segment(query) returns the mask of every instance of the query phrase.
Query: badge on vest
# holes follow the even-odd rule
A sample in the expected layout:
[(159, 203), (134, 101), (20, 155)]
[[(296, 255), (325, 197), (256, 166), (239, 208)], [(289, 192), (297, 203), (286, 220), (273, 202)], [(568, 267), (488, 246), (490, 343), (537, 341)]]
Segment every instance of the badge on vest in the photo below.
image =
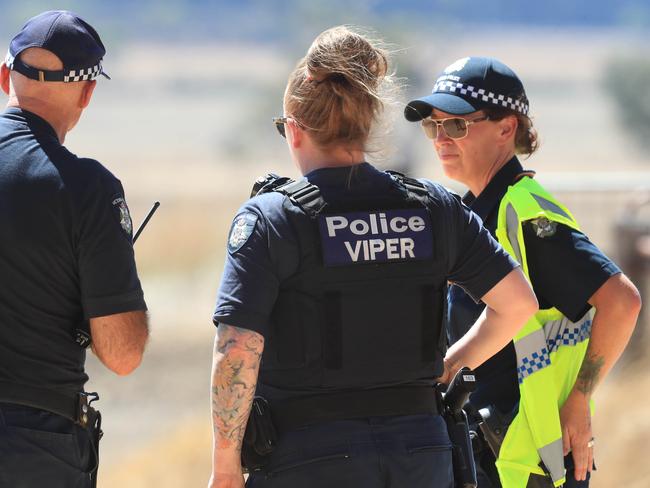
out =
[(254, 230), (258, 217), (255, 213), (250, 212), (246, 212), (237, 216), (234, 220), (231, 227), (228, 239), (228, 251), (231, 253), (237, 252), (247, 241)]
[(421, 260), (431, 259), (433, 252), (433, 232), (427, 209), (415, 208), (367, 212), (356, 212), (333, 215), (322, 215), (318, 217), (324, 264), (328, 266), (337, 266), (361, 263), (380, 263), (394, 261)]
[(540, 218), (530, 221), (537, 236), (541, 238), (549, 237), (555, 235), (557, 228), (557, 223), (553, 221), (549, 221), (546, 217), (540, 217)]

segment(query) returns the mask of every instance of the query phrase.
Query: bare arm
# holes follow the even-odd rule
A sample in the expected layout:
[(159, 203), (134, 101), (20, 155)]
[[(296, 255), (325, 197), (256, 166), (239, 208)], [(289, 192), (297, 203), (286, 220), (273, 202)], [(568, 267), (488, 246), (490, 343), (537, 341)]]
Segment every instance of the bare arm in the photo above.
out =
[(127, 375), (138, 367), (141, 361), (148, 335), (148, 320), (145, 310), (128, 312), (98, 317), (90, 319), (90, 327), (92, 339), (92, 349), (95, 354), (106, 367), (119, 375)]
[(620, 357), (634, 329), (641, 306), (641, 299), (637, 290), (625, 275), (619, 274), (609, 278), (588, 301), (596, 310), (592, 325), (590, 341), (576, 382), (560, 413), (563, 430), (563, 438), (565, 454), (571, 451), (576, 465), (575, 476), (577, 480), (584, 480), (593, 463), (593, 449), (587, 448), (592, 435), (589, 402), (593, 393)]
[(521, 269), (517, 268), (507, 275), (481, 298), (486, 305), (486, 310), (466, 334), (449, 349), (445, 358), (445, 371), (440, 381), (447, 384), (456, 372), (463, 366), (474, 368), (480, 365), (499, 351), (514, 338), (517, 333), (526, 322), (538, 309), (537, 300)]
[(210, 487), (217, 488), (239, 488), (244, 486), (240, 458), (242, 442), (256, 387), (260, 362), (264, 344), (263, 336), (256, 332), (220, 323), (217, 329), (213, 358), (211, 394), (213, 429), (213, 466)]

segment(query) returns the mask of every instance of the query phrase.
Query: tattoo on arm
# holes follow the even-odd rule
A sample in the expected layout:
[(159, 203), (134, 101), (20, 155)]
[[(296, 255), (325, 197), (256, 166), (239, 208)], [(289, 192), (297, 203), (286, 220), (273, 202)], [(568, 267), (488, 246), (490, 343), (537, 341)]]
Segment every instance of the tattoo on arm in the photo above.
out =
[(599, 379), (600, 372), (604, 365), (605, 359), (600, 356), (593, 356), (586, 354), (576, 380), (576, 388), (585, 395), (590, 395), (593, 391)]
[(240, 450), (250, 410), (256, 387), (258, 372), (264, 343), (263, 337), (258, 333), (224, 324), (220, 324), (217, 329), (217, 335), (213, 357), (213, 366), (211, 391), (213, 424), (216, 448), (234, 448)]

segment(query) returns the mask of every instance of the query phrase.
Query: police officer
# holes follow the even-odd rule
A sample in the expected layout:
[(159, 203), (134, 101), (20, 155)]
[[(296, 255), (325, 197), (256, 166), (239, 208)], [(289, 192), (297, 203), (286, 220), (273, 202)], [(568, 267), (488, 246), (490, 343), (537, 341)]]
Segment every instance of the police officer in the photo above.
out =
[(92, 339), (92, 350), (105, 366), (120, 375), (126, 375), (139, 365), (148, 333), (145, 304), (134, 261), (131, 221), (120, 182), (96, 160), (78, 157), (62, 146), (67, 132), (74, 127), (91, 100), (97, 77), (104, 74), (101, 61), (106, 51), (95, 29), (75, 14), (64, 11), (47, 11), (29, 20), (11, 42), (0, 75), (2, 90), (10, 96), (6, 110), (0, 116), (0, 352), (0, 487), (90, 487), (96, 484), (100, 414), (89, 403), (95, 395), (84, 393), (86, 344)]
[[(431, 139), (446, 174), (470, 188), (462, 200), (482, 218), (487, 228), (519, 262), (532, 284), (541, 309), (508, 345), (477, 370), (478, 389), (471, 398), (471, 404), (492, 419), (505, 418), (507, 433), (500, 446), (492, 446), (498, 457), (497, 463), (486, 445), (480, 454), (479, 488), (541, 486), (586, 487), (593, 464), (593, 439), (591, 426), (590, 399), (594, 391), (621, 354), (635, 325), (640, 306), (640, 298), (634, 286), (620, 271), (581, 231), (571, 213), (536, 181), (534, 171), (524, 170), (515, 154), (532, 154), (537, 146), (537, 134), (528, 115), (529, 103), (520, 79), (510, 68), (493, 58), (467, 57), (454, 62), (437, 78), (431, 95), (410, 102), (404, 113), (409, 121), (421, 121), (425, 133)], [(486, 307), (483, 303), (476, 303), (460, 286), (452, 285), (449, 291), (448, 325), (452, 342), (461, 339)]]
[[(214, 456), (210, 487), (244, 487), (239, 455), (254, 394), (259, 395), (248, 427), (254, 442), (276, 429), (278, 437), (274, 450), (251, 469), (247, 487), (407, 487), (452, 488), (451, 445), (433, 388), (437, 376), (445, 384), (461, 366), (475, 367), (500, 349), (536, 310), (536, 302), (520, 270), (485, 230), (476, 216), (440, 186), (381, 171), (364, 161), (370, 134), (383, 106), (382, 91), (390, 82), (387, 53), (347, 27), (335, 27), (320, 34), (290, 76), (284, 97), (284, 115), (274, 120), (304, 178), (294, 182), (283, 179), (270, 183), (238, 210), (229, 235), (226, 262), (214, 316), (216, 328), (212, 388)], [(487, 314), (446, 354), (443, 317), (448, 279), (467, 290), (470, 295), (488, 304)], [(264, 422), (268, 403), (274, 427)]]

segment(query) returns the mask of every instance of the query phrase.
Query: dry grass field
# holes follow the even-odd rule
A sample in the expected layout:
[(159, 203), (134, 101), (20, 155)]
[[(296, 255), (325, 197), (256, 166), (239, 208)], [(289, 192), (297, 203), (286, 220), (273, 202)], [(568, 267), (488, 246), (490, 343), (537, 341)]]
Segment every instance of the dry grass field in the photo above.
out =
[[(122, 179), (135, 223), (139, 223), (154, 200), (161, 200), (162, 206), (136, 245), (140, 273), (151, 313), (152, 334), (144, 364), (129, 378), (117, 378), (104, 371), (94, 358), (89, 358), (90, 390), (99, 390), (106, 434), (102, 446), (101, 488), (188, 488), (205, 486), (210, 470), (210, 435), (208, 391), (213, 332), (210, 318), (220, 275), (227, 231), (237, 207), (244, 201), (255, 177), (270, 170), (296, 176), (283, 143), (270, 123), (271, 116), (281, 113), (281, 98), (287, 74), (294, 62), (280, 47), (228, 45), (179, 46), (146, 44), (124, 46), (104, 63), (114, 80), (100, 83), (93, 104), (66, 143), (75, 152), (100, 159)], [(598, 172), (615, 175), (628, 172), (647, 188), (650, 183), (650, 161), (628, 143), (599, 84), (603, 63), (614, 53), (627, 48), (629, 42), (610, 33), (541, 31), (535, 32), (475, 32), (453, 43), (410, 37), (389, 40), (402, 44), (398, 66), (420, 74), (422, 95), (429, 90), (434, 73), (453, 60), (467, 54), (494, 55), (516, 68), (528, 87), (533, 113), (543, 139), (543, 149), (527, 164), (560, 181), (568, 171), (573, 179)], [(650, 476), (650, 466), (644, 459), (644, 443), (650, 431), (650, 417), (643, 403), (650, 395), (650, 378), (644, 365), (618, 372), (600, 389), (595, 426), (599, 470), (592, 485), (596, 488), (649, 486), (640, 481)], [(427, 141), (417, 128), (398, 119), (396, 137), (389, 142), (410, 155), (414, 174), (443, 180)], [(608, 236), (618, 207), (606, 218), (591, 218), (586, 230), (594, 236)], [(587, 220), (594, 207), (584, 206), (575, 212)], [(615, 241), (609, 241), (607, 250), (615, 252)]]

